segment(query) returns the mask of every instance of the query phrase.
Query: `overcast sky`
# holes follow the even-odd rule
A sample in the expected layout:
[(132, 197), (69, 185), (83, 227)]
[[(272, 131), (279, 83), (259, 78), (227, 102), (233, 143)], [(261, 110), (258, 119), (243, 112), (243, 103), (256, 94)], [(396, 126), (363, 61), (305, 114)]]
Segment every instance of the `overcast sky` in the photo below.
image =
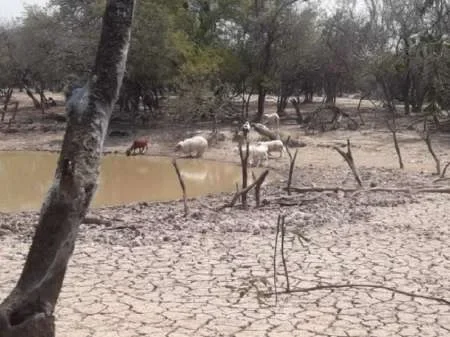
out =
[(23, 5), (26, 4), (37, 4), (42, 6), (48, 3), (48, 0), (4, 0), (6, 1), (2, 1), (2, 4), (0, 8), (0, 19), (4, 20), (7, 19), (12, 19), (19, 16), (22, 16), (24, 8)]
[[(23, 5), (26, 4), (37, 4), (43, 6), (47, 4), (49, 0), (2, 0), (2, 4), (0, 8), (0, 20), (2, 21), (11, 19), (22, 16), (24, 8)], [(321, 5), (325, 8), (329, 10), (334, 7), (334, 5), (339, 1), (335, 0), (325, 0), (317, 1), (314, 2), (322, 4)], [(357, 2), (362, 2), (359, 0), (357, 0)]]

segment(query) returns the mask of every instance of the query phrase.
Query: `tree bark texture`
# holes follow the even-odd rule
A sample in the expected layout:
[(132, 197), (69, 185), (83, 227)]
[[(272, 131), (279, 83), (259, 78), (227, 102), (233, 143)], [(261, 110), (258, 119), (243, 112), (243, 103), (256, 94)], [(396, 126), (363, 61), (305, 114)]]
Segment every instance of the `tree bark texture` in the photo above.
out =
[(63, 282), (68, 262), (73, 252), (76, 238), (80, 224), (85, 217), (96, 188), (103, 145), (113, 107), (117, 99), (124, 73), (129, 43), (134, 4), (134, 0), (108, 0), (103, 19), (103, 25), (94, 68), (90, 79), (82, 90), (73, 94), (67, 103), (68, 122), (56, 171), (54, 181), (42, 206), (38, 225), (21, 275), (15, 287), (0, 306), (0, 337), (54, 337), (54, 310)]

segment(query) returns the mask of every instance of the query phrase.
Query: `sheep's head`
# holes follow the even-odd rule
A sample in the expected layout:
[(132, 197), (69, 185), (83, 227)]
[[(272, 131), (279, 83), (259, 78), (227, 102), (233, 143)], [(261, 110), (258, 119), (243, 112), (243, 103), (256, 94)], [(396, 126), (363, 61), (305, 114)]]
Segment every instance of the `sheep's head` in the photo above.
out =
[(182, 149), (183, 143), (184, 142), (179, 142), (175, 147), (175, 152), (176, 152)]

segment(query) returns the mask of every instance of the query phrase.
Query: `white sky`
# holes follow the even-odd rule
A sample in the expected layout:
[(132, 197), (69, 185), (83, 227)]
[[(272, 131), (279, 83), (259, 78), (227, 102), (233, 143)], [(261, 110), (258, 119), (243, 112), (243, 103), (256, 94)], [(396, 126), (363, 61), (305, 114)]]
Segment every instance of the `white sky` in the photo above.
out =
[[(7, 1), (2, 1), (2, 5), (0, 7), (0, 21), (7, 21), (23, 15), (24, 8), (23, 5), (26, 4), (36, 4), (42, 6), (46, 5), (48, 2), (48, 0), (5, 0)], [(318, 0), (313, 1), (314, 2), (321, 4), (325, 9), (330, 10), (335, 7), (339, 0)], [(361, 3), (361, 0), (357, 0), (357, 3)]]
[(0, 7), (0, 20), (4, 21), (5, 20), (10, 20), (14, 18), (22, 16), (24, 8), (23, 5), (28, 4), (32, 5), (35, 4), (42, 6), (46, 5), (48, 2), (48, 0), (5, 0), (7, 1), (2, 1), (2, 5)]

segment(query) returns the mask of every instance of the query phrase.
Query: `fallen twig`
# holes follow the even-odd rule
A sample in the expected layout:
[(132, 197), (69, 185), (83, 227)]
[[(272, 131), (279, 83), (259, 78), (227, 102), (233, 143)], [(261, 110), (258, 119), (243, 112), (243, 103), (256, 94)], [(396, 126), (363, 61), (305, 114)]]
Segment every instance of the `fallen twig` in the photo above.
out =
[[(278, 292), (278, 294), (297, 293), (331, 289), (348, 288), (359, 288), (382, 289), (387, 290), (396, 293), (416, 298), (420, 298), (434, 301), (448, 305), (450, 305), (450, 300), (442, 298), (432, 296), (417, 294), (401, 290), (395, 289), (396, 288), (381, 285), (365, 284), (331, 284), (329, 285), (322, 285), (313, 287), (305, 288), (293, 289), (289, 291)], [(263, 295), (267, 296), (278, 295), (275, 292), (268, 292)]]
[[(366, 189), (355, 188), (337, 187), (306, 187), (302, 188), (296, 187), (291, 187), (290, 190), (298, 193), (319, 192), (336, 192), (340, 191), (345, 192), (356, 192), (360, 193), (369, 192), (386, 192), (409, 193), (413, 194), (418, 193), (450, 193), (450, 188), (423, 187), (421, 188), (398, 188), (378, 187)], [(285, 190), (287, 188), (282, 188)]]

